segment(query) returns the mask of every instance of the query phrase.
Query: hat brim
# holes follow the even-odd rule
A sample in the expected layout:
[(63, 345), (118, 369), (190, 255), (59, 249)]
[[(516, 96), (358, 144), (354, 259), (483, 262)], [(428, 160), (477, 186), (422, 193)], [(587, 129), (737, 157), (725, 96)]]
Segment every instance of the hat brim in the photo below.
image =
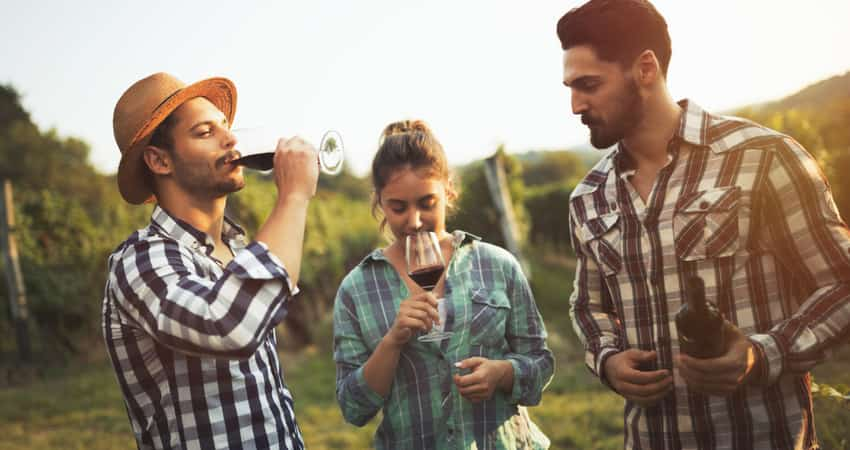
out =
[(123, 153), (118, 169), (117, 180), (120, 192), (125, 201), (132, 204), (140, 204), (149, 202), (153, 200), (153, 195), (148, 182), (150, 173), (143, 159), (143, 151), (148, 144), (154, 130), (175, 110), (186, 101), (198, 97), (205, 97), (226, 115), (228, 123), (232, 123), (235, 115), (237, 96), (235, 86), (229, 79), (218, 77), (199, 81), (177, 91), (160, 104), (154, 111), (148, 121), (144, 123), (134, 137), (128, 150)]

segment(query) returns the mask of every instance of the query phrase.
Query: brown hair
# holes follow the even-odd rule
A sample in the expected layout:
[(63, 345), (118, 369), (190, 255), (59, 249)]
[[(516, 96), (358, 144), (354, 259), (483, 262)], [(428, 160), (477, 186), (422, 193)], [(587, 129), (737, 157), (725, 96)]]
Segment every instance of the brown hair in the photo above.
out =
[[(381, 191), (389, 181), (393, 173), (398, 170), (407, 168), (415, 171), (424, 170), (429, 176), (440, 179), (446, 185), (447, 205), (450, 209), (458, 194), (453, 185), (452, 177), (443, 148), (424, 121), (420, 120), (405, 120), (391, 123), (385, 127), (381, 135), (378, 151), (373, 159), (371, 172), (374, 192), (372, 199), (372, 215), (378, 218)], [(386, 218), (381, 218), (381, 230), (386, 224)]]
[(665, 19), (648, 0), (591, 0), (581, 6), (566, 13), (557, 23), (557, 33), (563, 50), (582, 45), (588, 45), (593, 48), (599, 58), (609, 62), (616, 62), (624, 69), (630, 67), (641, 53), (647, 49), (653, 51), (666, 78), (672, 51), (670, 37)]

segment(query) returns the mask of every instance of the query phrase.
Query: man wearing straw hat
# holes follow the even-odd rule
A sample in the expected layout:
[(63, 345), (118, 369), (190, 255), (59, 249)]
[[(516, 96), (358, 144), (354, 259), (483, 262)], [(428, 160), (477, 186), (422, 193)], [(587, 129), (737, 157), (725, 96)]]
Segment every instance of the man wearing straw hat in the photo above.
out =
[(132, 234), (110, 257), (103, 309), (103, 328), (109, 355), (120, 385), (139, 449), (184, 448), (225, 448), (302, 449), (304, 444), (294, 416), (293, 401), (283, 379), (276, 351), (275, 326), (283, 319), (287, 302), (297, 291), (307, 207), (317, 187), (318, 167), (316, 149), (298, 137), (280, 140), (276, 148), (274, 174), (278, 195), (275, 206), (253, 241), (246, 240), (244, 232), (224, 215), (227, 195), (245, 186), (241, 167), (230, 162), (239, 157), (230, 128), (236, 109), (236, 89), (229, 79), (213, 78), (186, 85), (169, 74), (157, 73), (135, 83), (117, 100), (113, 120), (115, 138), (122, 155), (117, 177), (120, 194), (131, 204), (156, 202), (149, 226)]

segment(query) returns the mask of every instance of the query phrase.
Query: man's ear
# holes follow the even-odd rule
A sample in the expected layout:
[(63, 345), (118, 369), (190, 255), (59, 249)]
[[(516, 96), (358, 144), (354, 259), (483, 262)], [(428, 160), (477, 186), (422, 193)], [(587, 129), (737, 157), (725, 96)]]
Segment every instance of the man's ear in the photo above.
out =
[(653, 84), (661, 77), (663, 77), (659, 62), (653, 50), (644, 50), (637, 58), (633, 67), (633, 75), (637, 84), (641, 86), (649, 86)]
[(147, 145), (143, 151), (143, 158), (150, 171), (155, 175), (167, 175), (173, 172), (173, 166), (170, 154), (167, 151), (155, 146)]

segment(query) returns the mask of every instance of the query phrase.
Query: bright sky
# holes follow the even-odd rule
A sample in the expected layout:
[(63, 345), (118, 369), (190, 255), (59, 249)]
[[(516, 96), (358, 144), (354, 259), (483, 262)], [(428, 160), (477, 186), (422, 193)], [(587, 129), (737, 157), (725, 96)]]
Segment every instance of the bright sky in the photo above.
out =
[[(453, 165), (489, 156), (500, 143), (510, 152), (563, 148), (586, 144), (588, 132), (570, 112), (569, 92), (561, 83), (561, 51), (554, 29), (559, 16), (582, 1), (434, 0), (208, 1), (202, 2), (151, 0), (141, 2), (44, 0), (4, 2), (0, 42), (0, 83), (11, 83), (22, 95), (24, 105), (41, 128), (56, 128), (60, 135), (80, 137), (91, 145), (91, 161), (105, 174), (116, 171), (120, 155), (113, 139), (111, 120), (115, 102), (129, 85), (152, 72), (167, 71), (188, 82), (219, 75), (231, 78), (238, 85), (239, 103), (235, 126), (267, 125), (317, 141), (324, 129), (332, 128), (342, 132), (349, 162), (356, 173), (366, 174), (382, 128), (391, 121), (417, 117), (426, 120), (443, 144)], [(814, 82), (850, 70), (850, 0), (717, 0), (709, 2), (657, 0), (656, 6), (667, 19), (674, 47), (668, 82), (675, 97), (688, 96), (709, 110), (723, 110), (754, 102), (780, 98)]]

